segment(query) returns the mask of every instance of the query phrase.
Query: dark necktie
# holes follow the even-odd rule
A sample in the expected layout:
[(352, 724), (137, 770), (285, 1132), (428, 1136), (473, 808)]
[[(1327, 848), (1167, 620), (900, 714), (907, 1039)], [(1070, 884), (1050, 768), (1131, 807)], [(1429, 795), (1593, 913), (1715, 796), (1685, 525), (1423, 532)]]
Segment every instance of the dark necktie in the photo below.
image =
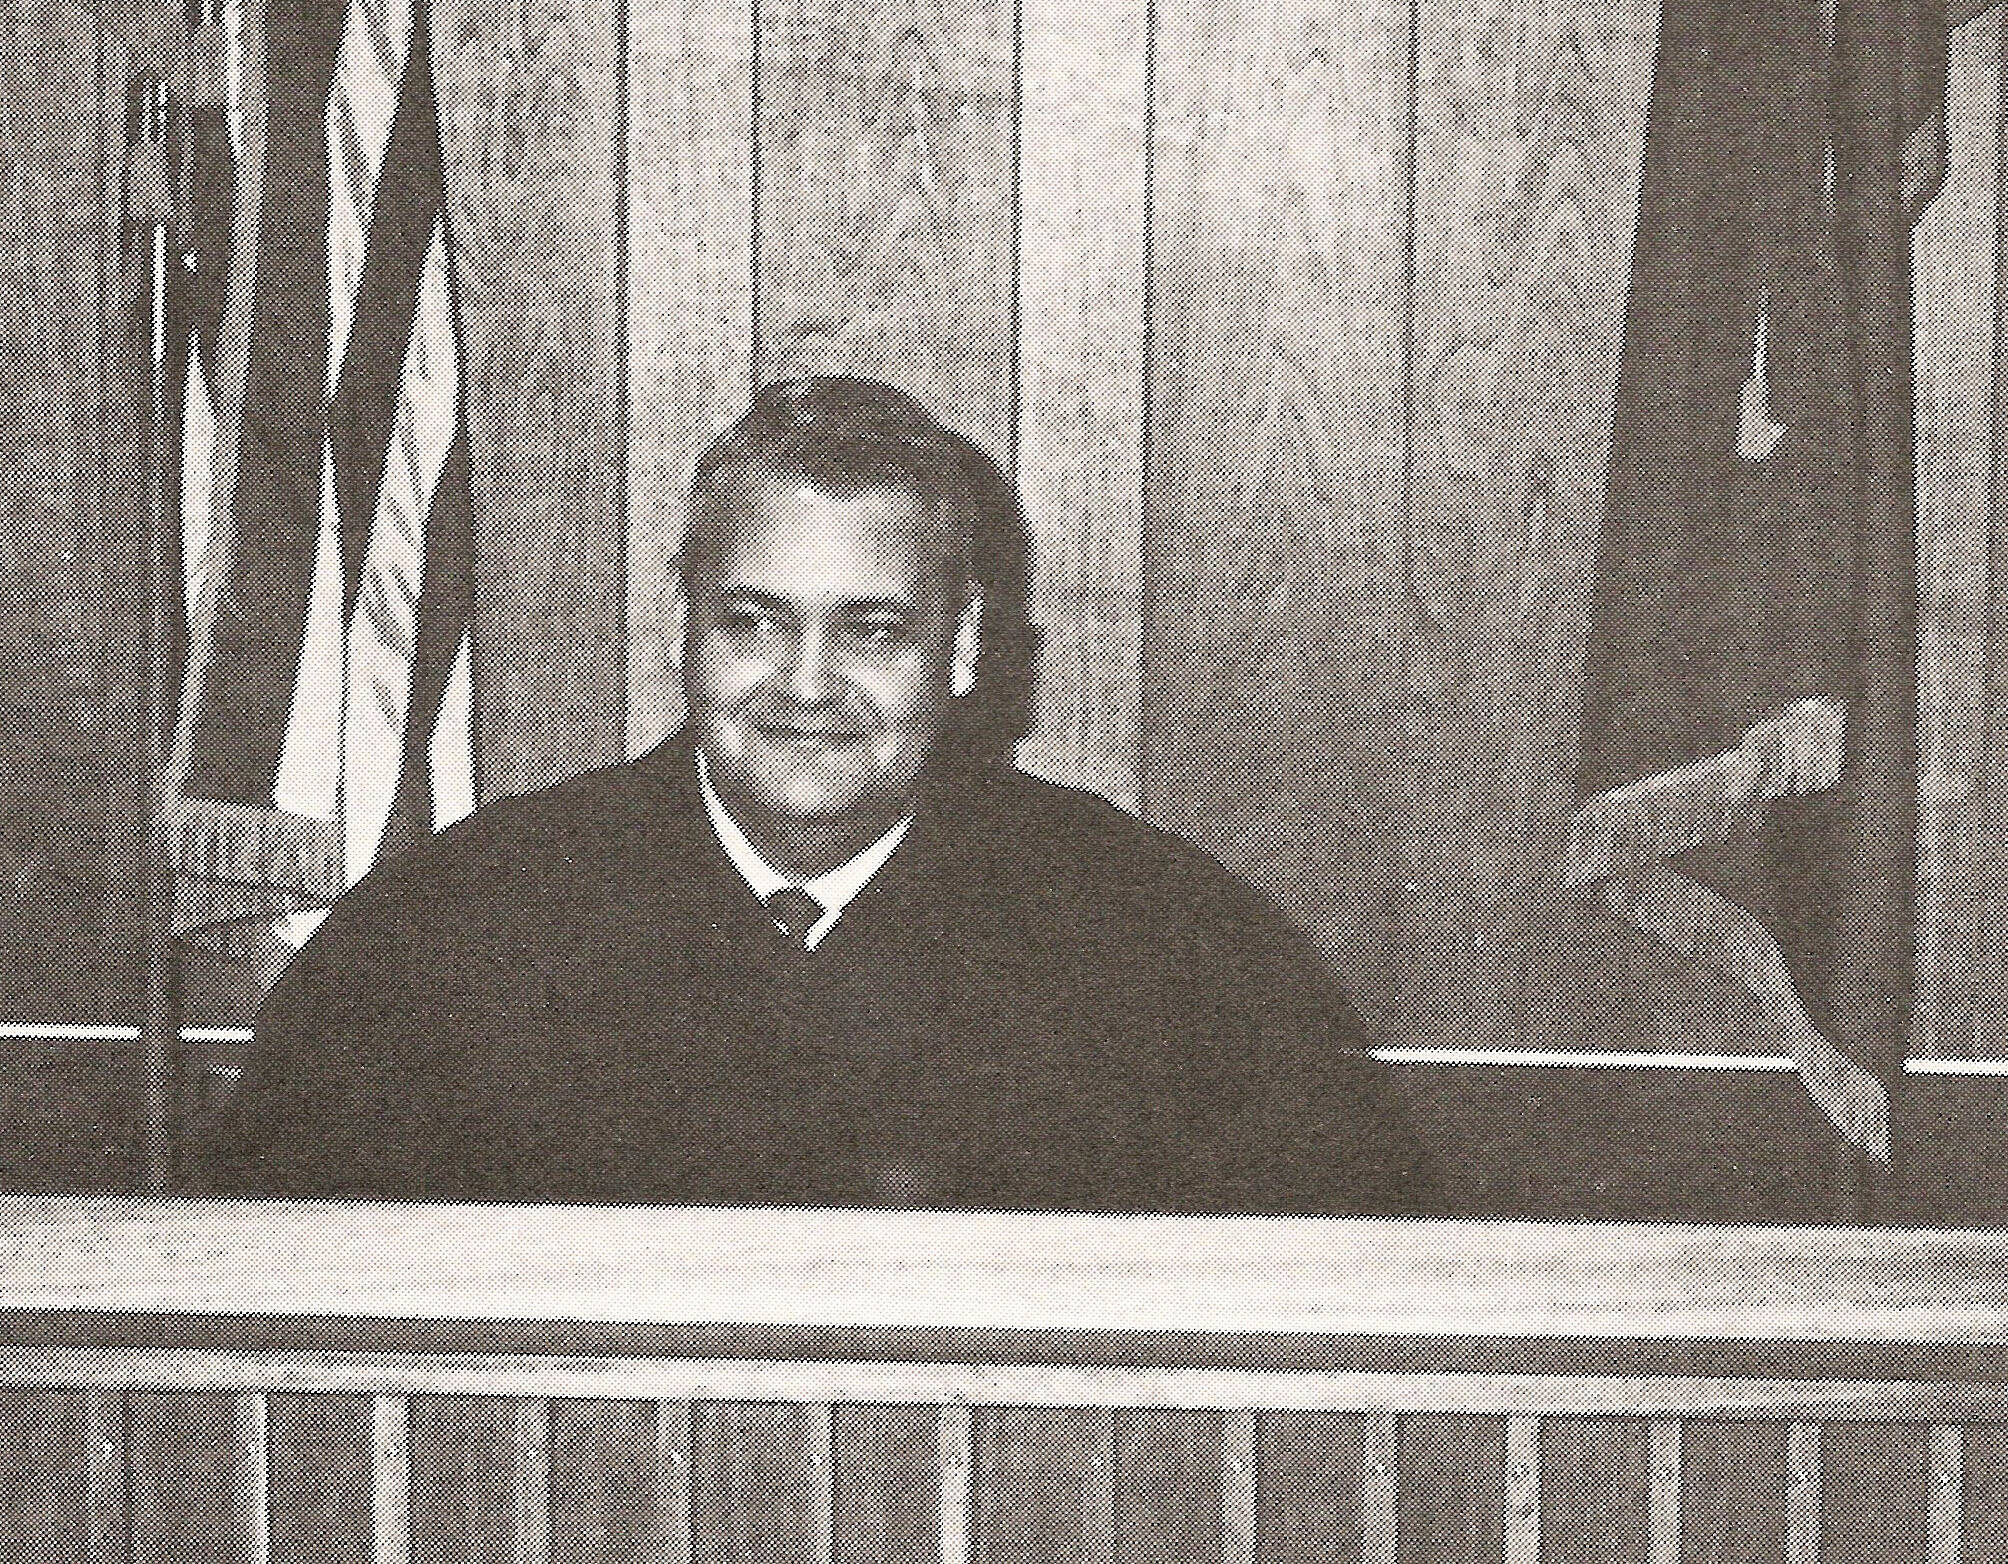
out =
[(806, 948), (807, 935), (823, 917), (827, 909), (798, 885), (788, 885), (774, 892), (766, 898), (765, 905), (777, 927), (798, 945)]

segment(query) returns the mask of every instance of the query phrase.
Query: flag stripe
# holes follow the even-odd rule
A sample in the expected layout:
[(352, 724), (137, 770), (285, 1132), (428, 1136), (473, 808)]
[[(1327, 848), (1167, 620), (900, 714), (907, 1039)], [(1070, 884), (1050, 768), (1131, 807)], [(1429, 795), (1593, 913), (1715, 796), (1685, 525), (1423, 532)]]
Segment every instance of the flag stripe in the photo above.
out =
[(270, 806), (295, 689), (318, 538), (328, 339), (327, 265), (328, 179), (324, 110), (334, 71), (340, 10), (296, 0), (273, 0), (267, 15), (267, 103), (266, 160), (252, 308), (253, 349), (248, 366), (229, 559), (211, 626), (211, 649), (193, 726), (187, 791), (193, 796)]
[(332, 369), (343, 357), (351, 331), (351, 312), (361, 286), (369, 228), (405, 74), (405, 58), (414, 29), (423, 29), (423, 12), (409, 0), (351, 0), (329, 98), (323, 106), (331, 157), (329, 236), (330, 268), (330, 396), (335, 391)]
[(401, 364), (412, 338), (421, 282), (443, 202), (438, 129), (423, 27), (414, 31), (377, 183), (378, 197), (369, 214), (366, 248), (330, 411), (330, 431), (344, 568), (345, 612), (353, 611), (397, 415)]
[[(374, 860), (399, 789), (404, 756), (411, 742), (422, 742), (411, 697), (417, 656), (428, 522), (457, 433), (459, 405), (458, 363), (453, 348), (443, 229), (435, 229), (399, 375), (395, 430), (373, 516), (360, 594), (349, 625), (350, 689), (344, 726), (342, 815), (351, 874), (360, 876)], [(395, 847), (407, 845), (410, 833), (400, 831)]]
[(433, 785), (433, 758), (428, 736), (440, 728), (449, 686), (468, 640), (472, 616), (471, 507), (467, 444), (464, 432), (457, 430), (434, 492), (432, 511), (426, 525), (423, 581), (413, 673), (411, 707), (406, 730), (394, 816), (414, 835), (441, 825), (439, 791)]
[(225, 104), (194, 104), (189, 113), (185, 216), (186, 238), (195, 258), (189, 277), (191, 312), (194, 318), (196, 353), (207, 392), (214, 399), (218, 385), (217, 351), (227, 291), (232, 223), (236, 203), (231, 133)]

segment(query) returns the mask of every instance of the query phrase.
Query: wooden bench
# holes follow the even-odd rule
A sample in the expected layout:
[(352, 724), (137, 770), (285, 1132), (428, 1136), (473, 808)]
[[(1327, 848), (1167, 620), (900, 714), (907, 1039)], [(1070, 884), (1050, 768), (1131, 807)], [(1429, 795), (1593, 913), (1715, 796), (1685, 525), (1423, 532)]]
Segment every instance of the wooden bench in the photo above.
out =
[(836, 1564), (840, 1561), (1445, 1561), (1956, 1561), (2008, 1558), (2008, 1240), (1994, 1234), (1036, 1215), (457, 1207), (14, 1197), (0, 1203), (0, 1551), (8, 1560), (441, 1561)]

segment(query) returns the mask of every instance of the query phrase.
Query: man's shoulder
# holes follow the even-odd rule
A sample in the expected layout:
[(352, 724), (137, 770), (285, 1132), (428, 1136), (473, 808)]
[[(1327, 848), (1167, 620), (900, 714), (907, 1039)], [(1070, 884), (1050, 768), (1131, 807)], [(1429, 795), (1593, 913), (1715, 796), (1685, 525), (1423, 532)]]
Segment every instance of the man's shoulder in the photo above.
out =
[(606, 865), (614, 857), (631, 855), (645, 832), (661, 845), (673, 840), (694, 815), (684, 789), (677, 785), (673, 756), (655, 754), (598, 768), (540, 789), (494, 800), (467, 817), (376, 867), (336, 906), (335, 921), (381, 917), (388, 906), (413, 905), (437, 913), (466, 898), (494, 905), (513, 886), (550, 891)]
[(1093, 793), (1009, 768), (993, 767), (968, 777), (947, 805), (947, 813), (977, 853), (1022, 882), (1111, 903), (1157, 904), (1176, 909), (1181, 922), (1228, 920), (1285, 938), (1282, 909), (1200, 846)]
[(1132, 861), (1139, 855), (1154, 861), (1213, 860), (1181, 839), (1095, 793), (1042, 778), (1011, 766), (993, 765), (959, 772), (935, 802), (942, 815), (972, 841), (1011, 856), (1038, 854), (1073, 862)]
[(597, 767), (546, 787), (495, 800), (439, 834), (424, 848), (438, 858), (478, 852), (500, 844), (514, 851), (569, 851), (595, 839), (602, 842), (643, 822), (661, 823), (695, 815), (695, 779), (688, 749), (663, 746), (642, 757)]

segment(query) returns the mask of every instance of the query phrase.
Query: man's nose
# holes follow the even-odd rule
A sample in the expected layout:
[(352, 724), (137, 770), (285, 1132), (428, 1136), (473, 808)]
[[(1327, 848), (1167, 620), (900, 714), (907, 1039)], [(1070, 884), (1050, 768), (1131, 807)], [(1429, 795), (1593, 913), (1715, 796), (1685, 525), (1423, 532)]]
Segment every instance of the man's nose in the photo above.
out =
[(813, 623), (804, 626), (793, 641), (786, 675), (790, 692), (796, 700), (804, 704), (817, 704), (831, 695), (835, 675), (829, 665), (830, 647), (829, 638), (823, 626)]

